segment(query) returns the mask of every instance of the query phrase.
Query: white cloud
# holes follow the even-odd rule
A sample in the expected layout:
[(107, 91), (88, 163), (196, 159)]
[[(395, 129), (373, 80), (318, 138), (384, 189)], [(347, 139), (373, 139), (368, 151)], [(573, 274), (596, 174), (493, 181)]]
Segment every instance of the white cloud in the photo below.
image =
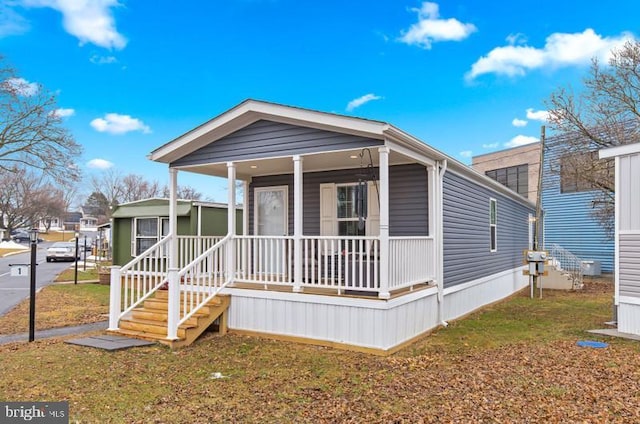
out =
[(517, 135), (517, 136), (513, 138), (508, 142), (505, 143), (504, 146), (509, 148), (511, 147), (515, 147), (522, 146), (528, 144), (534, 143), (539, 141), (540, 140), (536, 137), (520, 135)]
[(70, 108), (59, 108), (52, 112), (52, 114), (60, 118), (63, 118), (72, 116), (75, 114), (75, 110)]
[(112, 56), (103, 56), (95, 54), (89, 59), (92, 63), (101, 65), (104, 64), (110, 64), (117, 63), (118, 61), (116, 57)]
[(526, 115), (527, 119), (541, 121), (541, 122), (545, 122), (549, 120), (549, 115), (551, 114), (547, 111), (542, 110), (536, 111), (535, 112), (532, 108), (528, 108), (526, 111)]
[(379, 100), (383, 98), (372, 93), (370, 93), (355, 99), (351, 100), (347, 105), (346, 110), (350, 112), (359, 107), (369, 102), (375, 100)]
[(29, 7), (47, 7), (56, 10), (63, 15), (63, 27), (70, 34), (78, 38), (81, 44), (91, 43), (100, 47), (122, 49), (128, 44), (126, 38), (117, 31), (111, 8), (119, 6), (118, 0), (23, 0), (22, 5)]
[(29, 97), (34, 95), (38, 92), (39, 88), (38, 83), (30, 82), (22, 78), (9, 78), (3, 82), (4, 88), (16, 94)]
[(523, 127), (527, 125), (528, 121), (516, 118), (515, 117), (512, 121), (512, 125), (516, 127)]
[(87, 162), (87, 167), (92, 169), (96, 169), (105, 170), (111, 168), (114, 164), (111, 162), (104, 159), (96, 158)]
[[(539, 48), (523, 45), (511, 45), (495, 48), (475, 62), (466, 76), (467, 80), (472, 80), (480, 75), (491, 73), (510, 76), (523, 76), (527, 71), (543, 67), (554, 68), (588, 64), (593, 57), (597, 57), (605, 63), (610, 56), (612, 49), (621, 47), (624, 42), (634, 38), (628, 32), (616, 37), (603, 37), (595, 33), (593, 29), (589, 28), (580, 33), (554, 33), (547, 37), (544, 47)], [(511, 39), (510, 44), (519, 39)]]
[(418, 14), (418, 22), (410, 26), (409, 30), (403, 31), (399, 41), (411, 45), (417, 45), (425, 49), (430, 49), (433, 42), (446, 41), (459, 41), (464, 39), (477, 30), (474, 24), (467, 23), (463, 23), (454, 18), (442, 19), (439, 18), (439, 8), (438, 4), (430, 2), (423, 2), (420, 9), (416, 8), (410, 9)]
[(473, 154), (474, 153), (470, 150), (464, 150), (459, 153), (460, 156), (464, 158), (468, 158), (472, 156)]
[(487, 149), (493, 149), (498, 147), (499, 145), (499, 143), (497, 142), (494, 143), (484, 144), (483, 143), (482, 148)]
[(106, 132), (112, 134), (122, 134), (133, 131), (140, 131), (144, 133), (150, 133), (151, 131), (150, 127), (146, 125), (140, 120), (136, 118), (133, 118), (129, 115), (123, 115), (115, 113), (108, 113), (102, 118), (97, 118), (91, 121), (90, 125), (99, 132)]
[(6, 37), (6, 36), (23, 34), (29, 30), (29, 25), (27, 21), (6, 4), (0, 4), (0, 38)]

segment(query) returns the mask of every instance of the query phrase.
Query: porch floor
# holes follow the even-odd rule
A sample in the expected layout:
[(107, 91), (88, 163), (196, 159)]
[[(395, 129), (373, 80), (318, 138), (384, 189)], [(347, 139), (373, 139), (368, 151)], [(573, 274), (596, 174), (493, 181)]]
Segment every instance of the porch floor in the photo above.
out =
[[(386, 299), (379, 299), (376, 292), (369, 292), (359, 291), (355, 288), (346, 289), (342, 286), (338, 294), (338, 287), (314, 287), (304, 286), (302, 294), (309, 294), (340, 297), (361, 298), (383, 300)], [(294, 293), (291, 285), (260, 283), (252, 281), (236, 280), (233, 285), (227, 287), (232, 288), (255, 290), (272, 291), (287, 293)], [(435, 284), (425, 282), (413, 286), (392, 291), (390, 299), (397, 298), (410, 293), (435, 287)]]

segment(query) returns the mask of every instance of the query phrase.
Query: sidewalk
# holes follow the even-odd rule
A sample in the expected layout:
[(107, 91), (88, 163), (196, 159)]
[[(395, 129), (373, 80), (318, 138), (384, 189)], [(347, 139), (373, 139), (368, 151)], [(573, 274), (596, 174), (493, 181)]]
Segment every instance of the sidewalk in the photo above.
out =
[[(44, 330), (37, 330), (35, 333), (35, 340), (50, 338), (69, 335), (86, 333), (87, 332), (105, 330), (108, 326), (108, 320), (94, 323), (75, 326), (63, 327)], [(19, 334), (13, 334), (0, 336), (0, 345), (5, 344), (22, 341), (28, 341), (29, 335), (28, 333), (21, 333)]]

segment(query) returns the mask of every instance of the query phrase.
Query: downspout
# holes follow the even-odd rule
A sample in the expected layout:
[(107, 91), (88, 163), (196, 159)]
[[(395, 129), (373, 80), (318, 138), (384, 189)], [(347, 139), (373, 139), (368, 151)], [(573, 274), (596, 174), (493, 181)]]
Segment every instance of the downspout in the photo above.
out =
[(442, 326), (447, 327), (449, 323), (444, 320), (444, 284), (443, 280), (444, 276), (444, 262), (443, 221), (443, 179), (447, 169), (447, 159), (442, 160), (437, 162), (438, 174), (438, 199), (437, 212), (438, 216), (437, 220), (438, 224), (437, 231), (437, 248), (438, 252), (437, 259), (437, 288), (438, 292), (437, 296), (438, 302), (438, 321)]

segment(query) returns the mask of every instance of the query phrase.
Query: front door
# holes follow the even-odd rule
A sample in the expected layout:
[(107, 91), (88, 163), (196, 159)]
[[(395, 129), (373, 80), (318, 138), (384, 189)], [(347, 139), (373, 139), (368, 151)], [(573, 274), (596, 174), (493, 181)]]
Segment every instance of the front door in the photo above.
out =
[[(288, 186), (276, 186), (272, 187), (256, 188), (254, 192), (254, 210), (255, 234), (259, 236), (275, 236), (280, 237), (288, 235)], [(286, 268), (286, 240), (280, 238), (272, 239), (257, 239), (253, 251), (258, 273), (263, 274), (282, 274)]]

